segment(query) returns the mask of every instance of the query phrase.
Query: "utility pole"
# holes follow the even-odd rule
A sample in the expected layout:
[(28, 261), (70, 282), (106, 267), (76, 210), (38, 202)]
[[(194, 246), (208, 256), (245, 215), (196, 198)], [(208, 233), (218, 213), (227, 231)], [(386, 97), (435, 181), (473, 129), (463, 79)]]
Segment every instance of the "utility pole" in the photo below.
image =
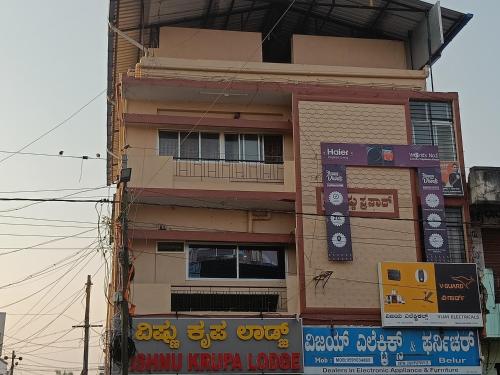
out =
[[(11, 358), (10, 356), (11, 362), (10, 370), (9, 374), (12, 375), (14, 374), (14, 367), (18, 365), (18, 364), (17, 360), (15, 363), (16, 357), (20, 362), (22, 359), (22, 357), (18, 357), (16, 355), (14, 349), (12, 352)], [(7, 360), (10, 358), (7, 356), (5, 356), (4, 359)]]
[(121, 254), (122, 268), (121, 272), (122, 279), (121, 302), (122, 328), (121, 326), (121, 359), (122, 375), (128, 375), (129, 360), (128, 355), (129, 312), (128, 300), (127, 289), (128, 291), (129, 273), (129, 262), (128, 239), (128, 203), (127, 184), (130, 180), (131, 176), (131, 168), (126, 168), (126, 154), (123, 159), (122, 168), (120, 176), (120, 183), (122, 183), (121, 212), (121, 240), (122, 250)]
[(91, 275), (87, 275), (86, 292), (86, 297), (85, 318), (84, 325), (75, 325), (71, 327), (76, 328), (84, 328), (84, 346), (83, 367), (81, 375), (88, 375), (88, 363), (89, 341), (89, 329), (92, 327), (102, 327), (102, 325), (91, 325), (89, 320), (90, 304), (90, 298), (91, 284), (92, 286), (91, 279)]

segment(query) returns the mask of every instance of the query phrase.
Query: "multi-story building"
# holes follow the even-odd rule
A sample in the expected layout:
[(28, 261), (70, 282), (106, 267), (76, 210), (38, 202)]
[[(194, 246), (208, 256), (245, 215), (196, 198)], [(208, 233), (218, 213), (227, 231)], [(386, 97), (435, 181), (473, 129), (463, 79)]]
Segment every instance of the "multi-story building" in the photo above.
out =
[[(460, 176), (464, 168), (458, 94), (430, 90), (429, 61), (433, 63), (472, 16), (419, 1), (254, 1), (238, 0), (152, 1), (110, 0), (110, 22), (121, 31), (109, 30), (108, 184), (118, 181), (122, 167), (132, 168), (126, 211), (132, 270), (128, 295), (131, 311), (137, 316), (216, 318), (301, 318), (305, 326), (381, 326), (381, 300), (408, 305), (395, 289), (380, 298), (378, 266), (384, 262), (471, 262), (471, 243), (465, 223), (470, 221), (466, 192)], [(117, 248), (111, 293), (121, 289), (119, 259), (122, 227), (116, 229)], [(327, 173), (339, 179), (349, 196), (334, 195), (326, 181)], [(438, 209), (437, 221), (446, 219), (447, 230), (431, 233), (436, 228), (425, 210), (427, 206)], [(435, 202), (425, 194), (425, 183), (436, 184)], [(425, 283), (431, 270), (422, 266), (416, 278)], [(390, 270), (390, 280), (401, 281), (401, 271)], [(364, 160), (348, 159), (359, 150), (365, 151)], [(422, 305), (436, 300), (422, 291)], [(125, 213), (118, 204), (114, 213), (116, 219)], [(123, 197), (124, 184), (118, 185), (117, 198)]]
[(485, 359), (485, 374), (497, 374), (500, 369), (500, 167), (471, 167), (469, 174), (470, 205), (471, 217), (472, 253), (483, 275), (483, 285), (485, 292), (484, 304), (486, 316), (485, 333), (485, 339), (482, 346)]

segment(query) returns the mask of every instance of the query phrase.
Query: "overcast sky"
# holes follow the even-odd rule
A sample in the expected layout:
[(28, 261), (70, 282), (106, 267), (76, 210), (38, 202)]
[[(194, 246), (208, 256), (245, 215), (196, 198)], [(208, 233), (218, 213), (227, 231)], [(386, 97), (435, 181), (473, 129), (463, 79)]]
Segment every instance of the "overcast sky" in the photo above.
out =
[[(0, 202), (0, 253), (52, 240), (58, 240), (40, 247), (57, 249), (26, 249), (13, 254), (0, 256), (0, 287), (23, 278), (65, 258), (74, 256), (51, 268), (67, 265), (34, 281), (0, 290), (0, 311), (8, 311), (4, 356), (14, 348), (24, 357), (19, 373), (27, 374), (58, 365), (63, 369), (79, 368), (82, 356), (82, 330), (70, 328), (83, 320), (83, 291), (86, 275), (95, 273), (91, 306), (91, 321), (96, 322), (105, 318), (103, 289), (104, 265), (102, 252), (81, 250), (96, 241), (96, 209), (109, 216), (108, 206), (89, 203), (42, 203), (27, 207), (25, 202)], [(0, 31), (3, 36), (2, 47), (0, 96), (1, 110), (0, 160), (9, 154), (3, 152), (17, 150), (62, 121), (106, 88), (107, 41), (107, 0), (35, 1), (0, 1)], [(435, 91), (459, 91), (466, 166), (481, 165), (500, 166), (498, 110), (498, 89), (500, 85), (498, 36), (492, 31), (500, 6), (496, 0), (447, 0), (442, 5), (474, 14), (474, 18), (448, 47), (434, 67)], [(105, 176), (106, 106), (105, 96), (101, 95), (75, 117), (23, 151), (55, 155), (62, 151), (64, 156), (101, 156), (101, 160), (33, 155), (17, 155), (0, 163), (1, 178), (0, 197), (59, 197), (78, 192), (74, 197), (108, 198)], [(103, 329), (96, 329), (91, 340), (90, 373), (96, 373), (95, 369), (101, 357), (99, 334)], [(57, 238), (87, 231), (76, 238), (63, 239)], [(42, 189), (78, 189), (43, 193)], [(26, 297), (25, 301), (4, 307)], [(53, 343), (46, 347), (35, 344)], [(78, 191), (93, 188), (99, 189), (83, 192)], [(69, 223), (54, 220), (77, 221)]]

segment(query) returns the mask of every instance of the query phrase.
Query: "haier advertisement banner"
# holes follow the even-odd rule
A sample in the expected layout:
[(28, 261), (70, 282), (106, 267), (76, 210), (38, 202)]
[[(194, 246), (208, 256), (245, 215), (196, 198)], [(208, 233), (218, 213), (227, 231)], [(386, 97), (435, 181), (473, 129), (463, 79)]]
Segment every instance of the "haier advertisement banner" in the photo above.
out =
[(302, 373), (303, 364), (302, 351), (302, 325), (300, 320), (294, 319), (255, 318), (241, 319), (232, 318), (206, 319), (200, 316), (199, 318), (151, 317), (134, 317), (132, 322), (133, 338), (137, 353), (130, 359), (130, 373), (224, 373)]
[(479, 344), (476, 329), (389, 329), (377, 327), (352, 327), (304, 326), (303, 330), (304, 352), (304, 374), (311, 374), (427, 374), (481, 374)]
[(482, 317), (476, 265), (463, 263), (403, 263), (385, 262), (379, 264), (379, 283), (381, 303), (382, 325), (385, 327), (414, 326), (427, 327), (431, 326), (442, 327), (483, 327)]

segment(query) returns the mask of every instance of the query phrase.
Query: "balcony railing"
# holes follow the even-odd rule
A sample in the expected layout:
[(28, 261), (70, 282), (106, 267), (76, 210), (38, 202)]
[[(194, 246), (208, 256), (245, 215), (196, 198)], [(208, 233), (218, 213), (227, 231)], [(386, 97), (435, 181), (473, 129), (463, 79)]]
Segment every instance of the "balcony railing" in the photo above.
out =
[(215, 178), (226, 179), (232, 181), (253, 182), (280, 183), (284, 183), (284, 164), (281, 162), (237, 161), (229, 161), (218, 159), (191, 159), (175, 158), (175, 175), (181, 177)]
[(287, 303), (286, 298), (287, 294), (286, 287), (265, 287), (221, 286), (171, 286), (171, 311), (215, 311), (238, 312), (287, 312)]

